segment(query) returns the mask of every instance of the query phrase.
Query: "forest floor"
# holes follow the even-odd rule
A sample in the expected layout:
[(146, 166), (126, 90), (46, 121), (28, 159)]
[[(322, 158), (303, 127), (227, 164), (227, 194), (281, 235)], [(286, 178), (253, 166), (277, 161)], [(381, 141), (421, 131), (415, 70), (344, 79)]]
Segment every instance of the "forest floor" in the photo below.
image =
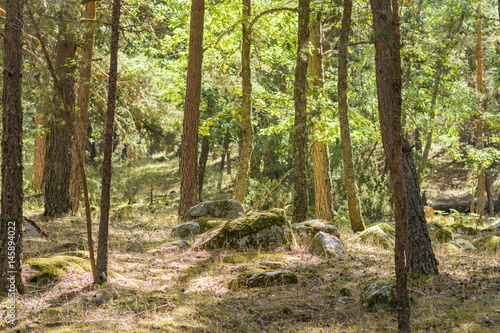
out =
[[(271, 252), (258, 251), (239, 253), (224, 251), (170, 250), (163, 245), (175, 240), (169, 231), (180, 222), (176, 215), (175, 194), (167, 196), (176, 187), (175, 161), (143, 163), (140, 182), (147, 185), (138, 204), (116, 205), (112, 210), (109, 247), (110, 253), (108, 284), (94, 286), (87, 259), (85, 222), (78, 214), (50, 220), (41, 217), (41, 197), (33, 196), (26, 199), (26, 216), (35, 221), (50, 236), (46, 237), (26, 237), (24, 241), (24, 259), (40, 258), (60, 254), (80, 256), (59, 269), (60, 276), (56, 281), (46, 284), (29, 282), (39, 271), (25, 263), (23, 273), (26, 283), (26, 293), (18, 297), (16, 328), (23, 332), (265, 332), (397, 332), (397, 313), (389, 310), (367, 311), (360, 302), (360, 292), (366, 286), (379, 279), (394, 280), (393, 251), (376, 245), (363, 243), (345, 226), (340, 226), (340, 234), (346, 250), (345, 255), (332, 259), (314, 256), (303, 248), (282, 249)], [(408, 280), (413, 299), (411, 320), (413, 332), (451, 332), (492, 333), (500, 331), (500, 254), (451, 248), (435, 243), (435, 252), (439, 262), (440, 275)], [(240, 273), (256, 270), (269, 263), (298, 274), (298, 284), (232, 291), (228, 287), (229, 281)], [(477, 222), (464, 215), (435, 217), (439, 219), (455, 219), (474, 227), (478, 222), (480, 228), (497, 221), (499, 216)], [(152, 197), (154, 204), (148, 204), (148, 191), (150, 182), (167, 194), (162, 198)], [(130, 189), (134, 183), (126, 181), (126, 174), (122, 173), (115, 180), (117, 188), (122, 185)], [(434, 184), (436, 189), (446, 190), (446, 183), (456, 187), (454, 181)], [(12, 328), (0, 322), (7, 331)], [(97, 222), (97, 210), (92, 216)], [(125, 200), (125, 195), (115, 200)], [(95, 226), (94, 239), (98, 236)], [(130, 195), (141, 195), (139, 191)]]

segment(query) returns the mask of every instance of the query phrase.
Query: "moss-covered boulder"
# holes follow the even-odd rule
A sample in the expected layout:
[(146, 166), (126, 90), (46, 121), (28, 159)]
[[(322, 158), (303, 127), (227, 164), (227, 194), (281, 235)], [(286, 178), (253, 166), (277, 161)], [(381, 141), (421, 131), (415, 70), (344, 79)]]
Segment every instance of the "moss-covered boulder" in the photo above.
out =
[(178, 251), (186, 249), (190, 247), (189, 243), (183, 240), (179, 240), (171, 242), (162, 245), (153, 249), (148, 250), (147, 253), (154, 254), (162, 252), (167, 252)]
[(339, 238), (330, 234), (320, 231), (313, 237), (309, 251), (314, 254), (321, 256), (332, 257), (336, 257), (340, 255), (344, 254), (344, 248), (343, 244)]
[(190, 208), (183, 217), (184, 221), (194, 220), (201, 217), (215, 218), (230, 219), (234, 219), (244, 215), (244, 210), (242, 205), (239, 201), (235, 200), (219, 200), (213, 201), (204, 202)]
[(229, 282), (229, 289), (233, 290), (237, 290), (247, 288), (254, 288), (290, 284), (296, 284), (298, 281), (298, 277), (294, 272), (285, 270), (279, 270), (281, 271), (276, 271), (252, 273), (248, 273), (237, 277)]
[(361, 301), (364, 306), (370, 311), (378, 309), (388, 309), (393, 310), (397, 308), (397, 296), (396, 287), (394, 283), (388, 282), (383, 280), (379, 280), (372, 283), (363, 289), (361, 295)]
[(210, 250), (217, 249), (232, 249), (241, 251), (264, 248), (274, 248), (285, 244), (289, 241), (285, 236), (284, 230), (290, 227), (285, 218), (275, 213), (263, 212), (265, 213), (255, 213), (248, 216), (243, 216), (233, 220), (228, 221), (220, 227), (201, 235), (196, 241), (194, 246), (197, 247)]
[(500, 219), (499, 219), (481, 231), (486, 232), (500, 232)]
[(454, 223), (447, 225), (453, 232), (458, 233), (464, 235), (475, 235), (476, 233), (476, 229), (472, 227), (464, 225), (465, 224), (459, 223)]
[(199, 234), (201, 230), (199, 223), (195, 222), (187, 222), (181, 224), (177, 226), (172, 229), (171, 233), (173, 236), (183, 238), (192, 237)]
[(84, 259), (85, 254), (78, 253), (81, 251), (73, 251), (77, 253), (68, 252), (55, 254), (47, 257), (32, 258), (26, 261), (26, 264), (39, 272), (30, 276), (29, 281), (37, 284), (38, 285), (45, 285), (60, 280), (66, 271), (75, 271), (82, 272), (91, 270), (88, 260)]
[(464, 239), (457, 239), (445, 244), (450, 244), (455, 246), (461, 249), (468, 250), (474, 250), (476, 249), (472, 243)]
[(496, 253), (500, 252), (500, 237), (492, 235), (488, 235), (490, 236), (483, 236), (473, 241), (472, 244), (473, 245), (480, 250), (492, 253)]
[(444, 227), (444, 226), (437, 222), (431, 222), (427, 224), (428, 229), (431, 240), (438, 243), (445, 243), (449, 242), (453, 240), (453, 235), (452, 231)]
[(319, 219), (315, 219), (293, 224), (292, 223), (291, 229), (296, 238), (302, 245), (307, 246), (311, 246), (313, 237), (320, 231), (325, 233), (330, 234), (339, 238), (340, 234), (335, 226), (323, 220)]
[(367, 242), (372, 244), (381, 246), (387, 249), (394, 247), (394, 241), (390, 234), (384, 231), (380, 225), (375, 225), (366, 229), (357, 236), (364, 242)]
[(203, 233), (210, 230), (214, 229), (220, 226), (226, 222), (228, 220), (224, 219), (217, 219), (206, 217), (200, 217), (193, 221), (198, 223), (200, 227), (200, 232)]

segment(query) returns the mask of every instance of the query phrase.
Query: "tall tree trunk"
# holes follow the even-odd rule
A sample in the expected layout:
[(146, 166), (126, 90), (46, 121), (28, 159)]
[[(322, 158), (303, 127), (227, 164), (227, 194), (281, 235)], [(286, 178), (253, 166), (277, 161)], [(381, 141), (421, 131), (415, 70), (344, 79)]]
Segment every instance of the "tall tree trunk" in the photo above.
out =
[(237, 173), (234, 194), (234, 199), (240, 202), (244, 202), (248, 181), (251, 156), (253, 148), (253, 131), (251, 119), (252, 117), (252, 87), (251, 76), (250, 55), (252, 34), (251, 21), (251, 0), (243, 0), (242, 12), (243, 16), (242, 29), (241, 73), (242, 79), (242, 121), (241, 125), (242, 129), (242, 148), (240, 156), (240, 160)]
[(201, 150), (199, 160), (198, 180), (199, 192), (199, 200), (203, 202), (202, 190), (203, 192), (203, 186), (208, 158), (209, 152), (209, 137), (207, 136), (203, 136), (201, 146)]
[[(22, 100), (22, 55), (23, 5), (21, 1), (13, 0), (6, 0), (5, 5), (4, 64), (3, 78), (2, 149), (2, 160), (1, 164), (2, 182), (0, 226), (0, 238), (1, 242), (0, 255), (0, 293), (5, 294), (15, 302), (16, 293), (24, 293), (24, 288), (21, 273), (23, 213), (23, 171), (22, 148), (23, 119)], [(8, 314), (4, 318), (11, 326), (15, 325), (15, 319)]]
[[(319, 130), (313, 121), (312, 131), (313, 143), (311, 148), (313, 164), (313, 173), (315, 193), (315, 212), (316, 218), (328, 221), (333, 221), (334, 217), (333, 211), (331, 191), (331, 182), (329, 168), (328, 148), (326, 144), (316, 139), (316, 134)], [(313, 14), (310, 24), (310, 33), (311, 43), (313, 48), (310, 54), (309, 65), (309, 73), (311, 77), (310, 85), (313, 91), (318, 91), (318, 95), (323, 87), (322, 47), (321, 24), (319, 14)], [(319, 107), (310, 114), (314, 117), (321, 117), (322, 109)]]
[(344, 10), (340, 34), (338, 64), (338, 97), (339, 119), (341, 135), (341, 146), (344, 165), (345, 186), (346, 190), (351, 227), (354, 232), (363, 231), (365, 227), (361, 212), (355, 173), (352, 151), (352, 146), (350, 132), (350, 128), (348, 112), (348, 99), (347, 95), (348, 83), (348, 44), (350, 36), (352, 9), (352, 0), (344, 0)]
[(77, 42), (68, 21), (66, 12), (61, 12), (58, 33), (58, 40), (56, 48), (56, 60), (54, 72), (57, 79), (54, 83), (55, 87), (54, 108), (51, 116), (48, 120), (49, 130), (46, 147), (44, 178), (43, 182), (45, 197), (45, 216), (52, 216), (67, 213), (71, 210), (71, 202), (69, 194), (71, 163), (72, 119), (75, 107), (75, 80), (74, 76)]
[(85, 29), (83, 37), (82, 58), (82, 64), (80, 68), (80, 79), (78, 95), (78, 110), (74, 127), (75, 130), (72, 151), (72, 165), (70, 183), (70, 195), (72, 203), (72, 210), (75, 214), (78, 210), (82, 181), (81, 177), (86, 145), (86, 137), (88, 122), (88, 114), (90, 91), (91, 69), (91, 60), (93, 55), (94, 33), (94, 23), (96, 12), (96, 1), (86, 2), (85, 17)]
[(108, 261), (108, 245), (109, 223), (110, 201), (110, 196), (112, 169), (112, 159), (114, 135), (114, 125), (116, 101), (117, 78), (119, 35), (119, 25), (121, 6), (121, 0), (114, 0), (112, 10), (112, 26), (110, 48), (110, 64), (108, 90), (107, 112), (107, 116), (104, 137), (104, 152), (102, 170), (102, 184), (99, 231), (97, 262), (97, 272), (100, 283), (104, 283), (107, 279), (108, 273), (107, 269)]
[(394, 205), (396, 228), (395, 264), (398, 306), (398, 328), (401, 333), (410, 332), (410, 309), (406, 275), (405, 249), (406, 233), (406, 191), (403, 167), (401, 111), (402, 104), (401, 93), (401, 83), (400, 41), (398, 9), (397, 0), (380, 0), (370, 0), (373, 20), (376, 62), (376, 78), (379, 114), (379, 119), (385, 155), (389, 166), (394, 194)]
[(293, 156), (292, 160), (294, 172), (294, 190), (293, 211), (292, 220), (295, 222), (301, 222), (308, 219), (308, 199), (307, 176), (307, 82), (308, 56), (310, 2), (309, 0), (299, 0), (298, 11), (298, 40), (297, 57), (295, 70), (294, 97), (295, 115), (293, 133)]
[(435, 257), (432, 246), (428, 230), (424, 212), (417, 172), (414, 161), (414, 155), (410, 143), (403, 139), (404, 171), (406, 190), (406, 210), (407, 216), (406, 224), (408, 229), (406, 247), (407, 245), (406, 258), (407, 270), (409, 274), (416, 275), (434, 275), (438, 274), (438, 262)]
[(43, 114), (42, 114), (37, 107), (35, 111), (35, 128), (40, 132), (35, 135), (34, 160), (34, 177), (33, 181), (34, 187), (36, 191), (41, 191), (42, 187), (43, 176), (45, 164), (46, 138), (46, 134), (42, 132), (45, 123)]
[[(477, 91), (480, 95), (484, 93), (483, 82), (483, 58), (482, 35), (482, 18), (478, 18), (477, 24), (476, 58), (477, 62)], [(478, 167), (477, 203), (476, 209), (476, 213), (481, 216), (484, 214), (485, 204), (485, 194), (486, 172), (484, 167), (481, 162)], [(480, 96), (480, 100), (478, 103), (478, 112), (475, 116), (476, 130), (476, 148), (481, 151), (484, 147), (483, 126), (483, 122), (482, 118), (483, 106), (482, 96)], [(479, 10), (481, 13), (481, 6), (482, 2), (480, 0), (479, 5)], [(475, 201), (473, 197), (471, 201)]]
[(494, 215), (494, 204), (492, 187), (493, 185), (491, 170), (492, 169), (486, 169), (485, 180), (485, 189), (487, 197), (488, 207), (489, 213), (490, 215)]
[(188, 68), (184, 114), (182, 139), (181, 148), (181, 179), (180, 192), (179, 215), (183, 216), (189, 208), (195, 205), (199, 202), (198, 194), (197, 165), (198, 131), (200, 110), (202, 69), (203, 49), (202, 50), (204, 23), (204, 12), (205, 0), (192, 0), (191, 13), (189, 51)]

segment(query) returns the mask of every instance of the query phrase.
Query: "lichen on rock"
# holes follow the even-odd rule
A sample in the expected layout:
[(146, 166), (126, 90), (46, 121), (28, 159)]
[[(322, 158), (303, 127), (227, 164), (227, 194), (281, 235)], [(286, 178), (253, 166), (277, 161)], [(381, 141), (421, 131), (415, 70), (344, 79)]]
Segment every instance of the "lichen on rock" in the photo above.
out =
[(328, 234), (324, 232), (320, 231), (313, 238), (309, 251), (314, 254), (321, 256), (332, 257), (336, 257), (344, 253), (344, 247), (342, 243), (338, 237)]
[(244, 215), (244, 210), (242, 205), (239, 201), (235, 200), (218, 200), (212, 201), (203, 202), (190, 208), (183, 217), (183, 220), (194, 220), (201, 217), (217, 218), (228, 219), (234, 219)]
[(220, 227), (200, 236), (196, 241), (195, 246), (206, 249), (223, 249), (221, 248), (233, 249), (242, 251), (251, 249), (270, 248), (278, 247), (287, 243), (285, 235), (284, 229), (289, 227), (285, 218), (277, 214), (266, 212), (261, 213), (255, 213), (248, 216), (243, 216), (233, 220), (228, 221)]
[(379, 280), (372, 283), (363, 289), (361, 295), (361, 301), (366, 308), (371, 311), (378, 309), (396, 309), (398, 304), (397, 300), (397, 296), (396, 287), (394, 283), (388, 282), (383, 280)]

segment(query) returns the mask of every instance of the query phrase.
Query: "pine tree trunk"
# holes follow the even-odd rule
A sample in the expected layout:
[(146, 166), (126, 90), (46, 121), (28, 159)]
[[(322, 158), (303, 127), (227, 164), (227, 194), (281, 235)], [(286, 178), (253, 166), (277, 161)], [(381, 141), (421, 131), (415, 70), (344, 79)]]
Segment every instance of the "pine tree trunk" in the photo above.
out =
[(80, 68), (80, 79), (78, 95), (78, 110), (74, 127), (75, 130), (72, 151), (72, 164), (70, 186), (70, 195), (72, 203), (72, 210), (75, 214), (78, 210), (82, 182), (81, 175), (81, 169), (84, 165), (84, 160), (87, 136), (88, 114), (90, 91), (91, 69), (91, 60), (93, 55), (94, 33), (94, 23), (96, 12), (96, 1), (86, 2), (85, 19), (85, 31), (83, 37), (82, 60), (82, 64)]
[(234, 192), (234, 199), (243, 203), (245, 198), (248, 180), (251, 156), (253, 148), (253, 130), (251, 121), (252, 119), (252, 93), (251, 70), (250, 62), (251, 36), (252, 31), (251, 26), (251, 0), (243, 0), (242, 13), (243, 13), (242, 34), (241, 74), (242, 78), (242, 121), (241, 125), (242, 129), (242, 147)]
[(376, 63), (376, 78), (379, 114), (379, 119), (385, 155), (389, 166), (394, 194), (394, 211), (396, 226), (395, 258), (396, 284), (398, 304), (398, 329), (400, 333), (410, 332), (410, 309), (406, 275), (405, 248), (405, 243), (407, 239), (406, 220), (406, 191), (403, 166), (401, 111), (402, 105), (401, 92), (402, 82), (401, 77), (400, 44), (398, 5), (396, 0), (370, 0), (373, 19)]
[(438, 263), (435, 257), (432, 246), (428, 230), (424, 212), (417, 172), (415, 167), (414, 156), (411, 145), (405, 140), (403, 140), (404, 168), (404, 173), (406, 188), (407, 221), (406, 222), (408, 230), (407, 235), (407, 247), (406, 256), (408, 273), (414, 275), (438, 275)]
[(297, 57), (295, 70), (294, 97), (295, 115), (293, 133), (293, 156), (292, 160), (294, 172), (294, 194), (292, 219), (295, 223), (304, 221), (308, 219), (308, 198), (307, 175), (307, 88), (308, 53), (309, 29), (310, 0), (299, 0), (298, 11), (298, 40)]
[(190, 31), (189, 53), (185, 103), (181, 149), (181, 180), (180, 191), (179, 216), (183, 216), (187, 210), (199, 202), (198, 193), (197, 165), (198, 151), (199, 108), (200, 108), (203, 49), (202, 50), (204, 23), (204, 8), (205, 4), (204, 0), (192, 0), (191, 12)]
[(43, 183), (45, 198), (45, 216), (54, 216), (67, 213), (71, 210), (71, 202), (69, 192), (71, 168), (72, 127), (73, 115), (75, 107), (75, 80), (74, 76), (77, 44), (68, 22), (64, 18), (66, 13), (61, 13), (56, 52), (55, 74), (57, 78), (55, 85), (54, 108), (51, 117), (48, 121), (49, 131), (46, 142), (45, 166)]
[(102, 171), (102, 183), (98, 248), (96, 268), (100, 284), (106, 282), (108, 275), (108, 249), (109, 227), (109, 219), (111, 191), (112, 163), (112, 159), (114, 136), (114, 124), (116, 105), (116, 96), (118, 68), (119, 25), (121, 6), (121, 0), (114, 0), (112, 10), (112, 26), (110, 48), (110, 64), (108, 90), (107, 114), (104, 137), (104, 151)]
[[(331, 190), (331, 182), (329, 168), (328, 148), (326, 144), (316, 139), (316, 134), (319, 130), (313, 121), (312, 130), (312, 136), (314, 141), (311, 148), (313, 164), (313, 174), (315, 194), (315, 212), (316, 218), (331, 221), (334, 219)], [(321, 26), (319, 15), (313, 15), (314, 19), (310, 23), (310, 32), (312, 48), (309, 61), (309, 73), (311, 77), (311, 87), (313, 91), (318, 91), (319, 95), (323, 86), (322, 47)], [(322, 110), (318, 105), (317, 109), (311, 112), (311, 117), (321, 118)]]
[[(35, 136), (34, 159), (34, 177), (33, 181), (35, 191), (41, 191), (42, 187), (43, 176), (45, 164), (46, 138), (45, 133), (40, 133)], [(44, 125), (44, 118), (38, 108), (35, 111), (35, 126), (37, 130), (41, 131)]]
[[(21, 274), (23, 211), (23, 177), (22, 144), (23, 121), (22, 98), (22, 49), (23, 13), (22, 2), (14, 0), (6, 0), (5, 5), (6, 15), (5, 13), (3, 91), (2, 100), (3, 104), (2, 123), (3, 130), (2, 135), (2, 160), (1, 164), (2, 182), (0, 226), (0, 293), (5, 293), (15, 301), (16, 293), (24, 293), (24, 288)], [(7, 314), (3, 319), (14, 326), (16, 317), (12, 318)], [(12, 286), (16, 289), (11, 291)]]
[(341, 30), (340, 34), (338, 64), (338, 97), (339, 119), (341, 135), (341, 144), (344, 167), (345, 185), (347, 197), (350, 221), (352, 230), (356, 232), (365, 230), (364, 222), (361, 213), (360, 203), (358, 195), (352, 151), (352, 145), (350, 133), (350, 128), (348, 112), (348, 99), (347, 95), (348, 83), (348, 45), (351, 26), (352, 0), (344, 0), (344, 11)]
[(203, 192), (203, 186), (208, 158), (209, 152), (209, 137), (207, 136), (203, 136), (201, 146), (201, 150), (199, 160), (198, 180), (199, 192), (199, 200), (203, 202), (202, 190)]
[[(477, 24), (476, 58), (477, 62), (477, 92), (482, 95), (483, 92), (483, 58), (482, 35), (482, 19), (479, 17)], [(484, 214), (485, 204), (485, 188), (486, 180), (485, 169), (483, 165), (479, 163), (477, 191), (477, 204), (475, 212), (481, 216)], [(476, 130), (476, 149), (480, 150), (484, 149), (483, 126), (482, 114), (483, 110), (483, 102), (481, 99), (478, 103), (479, 111), (475, 116)], [(481, 0), (479, 3), (481, 9)], [(473, 197), (471, 201), (475, 201)]]

